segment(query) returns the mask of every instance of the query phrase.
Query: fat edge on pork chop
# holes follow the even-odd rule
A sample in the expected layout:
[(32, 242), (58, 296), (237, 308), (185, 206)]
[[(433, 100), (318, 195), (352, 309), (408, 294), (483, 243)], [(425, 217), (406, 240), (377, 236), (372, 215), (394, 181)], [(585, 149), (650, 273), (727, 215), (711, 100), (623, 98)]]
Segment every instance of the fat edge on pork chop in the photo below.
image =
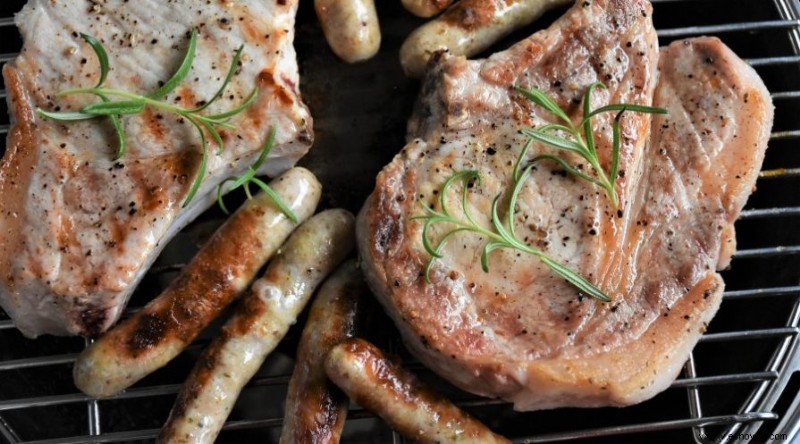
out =
[[(774, 113), (768, 93), (756, 73), (717, 39), (705, 38), (675, 42), (659, 54), (649, 3), (643, 0), (600, 0), (578, 3), (549, 28), (483, 61), (440, 55), (429, 68), (419, 102), (409, 126), (409, 143), (378, 176), (375, 189), (359, 215), (359, 248), (367, 280), (399, 328), (407, 345), (425, 364), (466, 391), (513, 401), (517, 410), (629, 405), (648, 399), (669, 386), (720, 305), (724, 284), (717, 271), (727, 266), (735, 249), (734, 223), (754, 186), (764, 155)], [(421, 204), (435, 206), (442, 183), (457, 170), (479, 170), (482, 181), (468, 191), (467, 204), (478, 222), (487, 227), (492, 200), (512, 185), (511, 168), (525, 141), (519, 129), (551, 122), (552, 117), (511, 89), (513, 85), (544, 90), (577, 121), (582, 117), (580, 98), (595, 80), (609, 86), (594, 95), (593, 108), (612, 103), (632, 103), (665, 107), (670, 113), (661, 117), (630, 113), (622, 116), (619, 192), (621, 206), (613, 209), (601, 189), (567, 174), (554, 163), (540, 162), (522, 189), (515, 219), (518, 237), (585, 276), (614, 298), (607, 304), (584, 296), (531, 256), (509, 250), (492, 251), (488, 274), (480, 268), (480, 252), (485, 240), (472, 233), (458, 233), (447, 242), (426, 283), (424, 269), (429, 257), (421, 242)], [(593, 120), (602, 165), (611, 161), (611, 116)], [(459, 215), (460, 186), (444, 198)], [(548, 151), (537, 145), (529, 156)], [(430, 236), (443, 235), (444, 226)]]
[[(309, 150), (313, 137), (311, 116), (300, 98), (298, 71), (293, 44), (296, 1), (272, 2), (255, 1), (215, 2), (139, 0), (135, 1), (31, 0), (15, 18), (25, 43), (19, 56), (3, 68), (12, 122), (6, 151), (0, 166), (0, 302), (25, 336), (78, 334), (93, 336), (106, 330), (120, 315), (133, 289), (170, 238), (214, 201), (215, 187), (225, 178), (242, 173), (258, 156), (272, 126), (277, 130), (277, 143), (260, 173), (275, 175), (290, 167)], [(92, 35), (106, 47), (111, 68), (106, 86), (143, 95), (156, 89), (173, 74), (185, 55), (192, 28), (199, 32), (195, 61), (185, 81), (163, 100), (190, 109), (210, 99), (222, 82), (238, 46), (245, 45), (240, 66), (223, 96), (208, 108), (207, 114), (229, 111), (242, 103), (256, 86), (260, 92), (254, 104), (230, 122), (236, 130), (222, 129), (224, 149), (218, 156), (216, 144), (210, 144), (207, 170), (199, 192), (186, 208), (181, 208), (201, 164), (201, 143), (196, 129), (179, 116), (147, 108), (139, 114), (122, 119), (129, 146), (123, 158), (113, 161), (118, 144), (112, 125), (105, 119), (76, 122), (59, 122), (40, 118), (35, 111), (37, 107), (50, 111), (75, 111), (98, 99), (84, 95), (56, 96), (62, 89), (95, 86), (101, 73), (96, 56), (79, 34)]]

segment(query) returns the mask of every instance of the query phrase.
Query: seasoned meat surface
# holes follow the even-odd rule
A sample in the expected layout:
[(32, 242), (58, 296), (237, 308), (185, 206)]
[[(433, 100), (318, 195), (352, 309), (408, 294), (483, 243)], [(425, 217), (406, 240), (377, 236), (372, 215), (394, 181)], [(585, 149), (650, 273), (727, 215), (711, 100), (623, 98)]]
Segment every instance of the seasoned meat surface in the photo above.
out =
[[(659, 54), (647, 0), (597, 0), (579, 3), (549, 28), (487, 59), (475, 61), (441, 56), (429, 69), (421, 98), (409, 127), (409, 143), (378, 176), (376, 187), (359, 216), (359, 247), (369, 283), (395, 321), (412, 351), (430, 367), (467, 391), (512, 400), (519, 411), (571, 406), (629, 405), (650, 398), (670, 384), (719, 306), (724, 285), (716, 270), (726, 267), (735, 248), (733, 224), (753, 187), (761, 165), (772, 120), (772, 107), (767, 91), (755, 72), (716, 39), (705, 38), (674, 43)], [(609, 304), (584, 296), (534, 257), (508, 249), (491, 252), (488, 274), (481, 269), (479, 255), (486, 240), (473, 233), (459, 233), (449, 240), (426, 283), (423, 270), (429, 257), (422, 244), (421, 204), (438, 206), (438, 189), (456, 170), (479, 170), (482, 180), (468, 191), (467, 204), (478, 222), (488, 227), (492, 199), (512, 185), (512, 166), (525, 141), (518, 129), (552, 122), (552, 117), (514, 91), (511, 86), (536, 87), (550, 95), (576, 122), (582, 117), (579, 102), (589, 85), (598, 80), (609, 86), (593, 95), (593, 109), (612, 102), (664, 106), (670, 114), (658, 117), (626, 112), (621, 121), (620, 175), (617, 186), (621, 204), (615, 209), (602, 189), (567, 174), (554, 163), (540, 162), (521, 192), (515, 218), (518, 237), (575, 270), (611, 295)], [(610, 165), (612, 114), (596, 117), (594, 127), (602, 165)], [(460, 214), (460, 184), (444, 197), (453, 214)], [(441, 236), (450, 227), (437, 225), (430, 237)], [(535, 144), (530, 157), (548, 150)]]
[[(311, 147), (311, 116), (299, 97), (297, 64), (292, 44), (297, 1), (257, 1), (215, 2), (139, 0), (135, 1), (31, 0), (15, 18), (25, 43), (20, 55), (3, 69), (13, 124), (0, 171), (0, 302), (24, 334), (99, 334), (118, 318), (131, 292), (166, 242), (212, 202), (216, 186), (225, 178), (242, 172), (257, 158), (271, 126), (277, 129), (277, 144), (261, 172), (274, 175), (293, 165)], [(237, 130), (223, 129), (224, 151), (217, 155), (217, 146), (211, 143), (207, 171), (200, 191), (186, 208), (181, 208), (201, 164), (201, 140), (195, 128), (179, 116), (147, 108), (139, 115), (122, 118), (129, 145), (123, 159), (112, 161), (118, 145), (111, 124), (103, 119), (67, 123), (44, 120), (35, 113), (37, 106), (50, 111), (76, 110), (97, 99), (86, 95), (56, 96), (66, 88), (95, 86), (101, 73), (94, 53), (79, 34), (91, 34), (105, 45), (111, 65), (107, 86), (142, 94), (155, 90), (172, 75), (184, 57), (192, 28), (199, 31), (196, 58), (186, 79), (165, 101), (191, 109), (211, 98), (222, 82), (238, 46), (245, 45), (240, 67), (223, 97), (208, 108), (208, 114), (226, 111), (240, 105), (256, 86), (261, 90), (255, 103), (230, 122)]]

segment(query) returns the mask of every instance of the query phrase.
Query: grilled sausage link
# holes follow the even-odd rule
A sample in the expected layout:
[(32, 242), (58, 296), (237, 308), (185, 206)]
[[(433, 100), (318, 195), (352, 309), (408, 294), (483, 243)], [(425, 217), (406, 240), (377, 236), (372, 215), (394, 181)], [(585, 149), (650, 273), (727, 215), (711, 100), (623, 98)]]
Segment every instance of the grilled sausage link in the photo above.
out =
[(379, 49), (381, 41), (381, 34), (377, 14), (373, 0), (314, 0), (315, 9), (327, 41), (334, 53), (343, 60), (349, 63), (353, 63), (369, 59), (376, 54)]
[(474, 56), (513, 31), (531, 23), (550, 8), (571, 3), (574, 0), (462, 0), (439, 17), (422, 26), (413, 32), (402, 45), (400, 52), (401, 63), (406, 74), (412, 77), (421, 77), (432, 54), (443, 50), (455, 55)]
[(355, 334), (357, 313), (363, 300), (369, 293), (356, 262), (352, 260), (342, 265), (323, 285), (311, 306), (308, 320), (304, 328), (298, 349), (295, 367), (289, 385), (280, 444), (335, 444), (339, 442), (347, 411), (347, 398), (328, 380), (323, 367), (324, 358), (332, 347)]
[(420, 17), (426, 18), (434, 16), (448, 7), (454, 0), (402, 0), (402, 3), (408, 11)]
[(235, 312), (199, 359), (180, 392), (169, 418), (159, 435), (159, 443), (213, 443), (235, 403), (241, 390), (258, 370), (269, 353), (276, 347), (307, 303), (313, 292), (324, 278), (349, 255), (354, 246), (354, 216), (345, 210), (329, 210), (316, 215), (300, 226), (283, 247), (280, 254), (270, 263), (263, 277), (256, 281)]
[(483, 424), (425, 386), (411, 373), (388, 360), (377, 347), (362, 339), (350, 339), (332, 348), (325, 361), (326, 373), (352, 400), (375, 413), (401, 434), (423, 443), (474, 443), (478, 444), (509, 443), (507, 439), (494, 433)]
[[(172, 360), (242, 292), (265, 262), (273, 255), (297, 226), (286, 217), (267, 195), (261, 193), (249, 200), (220, 228), (167, 288), (141, 310), (108, 332), (80, 354), (73, 369), (74, 382), (79, 389), (90, 396), (105, 397), (116, 394)], [(302, 168), (293, 168), (271, 182), (271, 186), (302, 222), (312, 215), (320, 198), (321, 185), (311, 172)]]

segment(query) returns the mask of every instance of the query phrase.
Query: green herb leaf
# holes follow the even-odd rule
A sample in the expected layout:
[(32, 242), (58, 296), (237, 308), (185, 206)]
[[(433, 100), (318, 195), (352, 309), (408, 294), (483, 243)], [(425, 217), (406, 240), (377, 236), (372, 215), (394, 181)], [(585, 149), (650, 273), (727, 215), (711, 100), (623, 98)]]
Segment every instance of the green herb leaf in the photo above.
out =
[(97, 117), (94, 115), (88, 114), (80, 112), (51, 112), (45, 111), (41, 109), (37, 109), (37, 114), (42, 117), (53, 120), (60, 121), (78, 121), (87, 120)]
[(278, 207), (284, 215), (288, 217), (295, 225), (298, 221), (298, 219), (294, 212), (284, 203), (280, 197), (269, 185), (257, 178), (253, 178), (251, 181), (260, 187), (264, 193), (268, 195)]
[(566, 113), (549, 97), (544, 93), (538, 89), (528, 90), (518, 87), (514, 89), (538, 105), (543, 107), (555, 116), (562, 120), (565, 124), (570, 125), (573, 123)]
[(159, 88), (147, 95), (148, 98), (159, 100), (161, 99), (173, 91), (185, 79), (189, 72), (193, 63), (196, 54), (197, 38), (197, 30), (193, 29), (191, 33), (190, 39), (186, 54), (180, 66), (173, 76)]
[(522, 133), (538, 142), (543, 143), (551, 147), (583, 155), (587, 152), (588, 148), (577, 142), (557, 136), (543, 133), (534, 129), (523, 129)]
[(549, 257), (544, 255), (539, 256), (541, 261), (557, 274), (569, 282), (577, 288), (588, 295), (604, 302), (610, 302), (612, 299), (600, 289), (583, 277), (576, 273)]
[(93, 116), (126, 115), (133, 114), (137, 114), (143, 111), (145, 107), (145, 102), (141, 100), (126, 100), (124, 101), (110, 101), (92, 104), (86, 106), (82, 109), (82, 113), (89, 114)]
[(285, 204), (277, 193), (266, 183), (256, 177), (257, 172), (266, 160), (274, 145), (276, 138), (276, 128), (271, 128), (266, 141), (258, 158), (247, 170), (242, 176), (226, 178), (217, 189), (217, 200), (220, 207), (226, 214), (229, 214), (228, 210), (223, 201), (223, 186), (230, 181), (235, 182), (228, 188), (228, 192), (240, 187), (243, 187), (249, 200), (253, 198), (249, 188), (249, 184), (253, 183), (263, 190), (273, 201), (276, 205), (293, 223), (297, 223), (298, 219), (295, 213)]
[(95, 87), (98, 88), (102, 87), (107, 79), (110, 68), (109, 67), (109, 59), (104, 47), (99, 41), (92, 36), (85, 34), (81, 34), (81, 36), (92, 48), (96, 55), (100, 66), (100, 79)]
[(223, 94), (236, 72), (241, 59), (241, 55), (244, 49), (244, 45), (240, 45), (234, 56), (225, 79), (223, 83), (214, 95), (204, 104), (199, 107), (194, 109), (193, 112), (196, 113), (204, 110), (219, 98)]
[(120, 160), (123, 156), (126, 150), (127, 143), (126, 138), (120, 117), (117, 115), (110, 115), (109, 117), (115, 129), (117, 135), (118, 141), (118, 147), (116, 155), (114, 157), (114, 161)]
[(196, 128), (200, 136), (201, 140), (202, 153), (201, 162), (199, 166), (198, 171), (187, 195), (182, 205), (185, 209), (193, 199), (200, 187), (204, 178), (206, 172), (208, 155), (208, 143), (201, 124), (193, 118), (186, 119)]
[(259, 91), (260, 91), (258, 87), (256, 87), (245, 100), (244, 102), (237, 107), (225, 112), (208, 116), (208, 118), (218, 121), (224, 121), (224, 120), (239, 114), (250, 107), (254, 103), (258, 96)]

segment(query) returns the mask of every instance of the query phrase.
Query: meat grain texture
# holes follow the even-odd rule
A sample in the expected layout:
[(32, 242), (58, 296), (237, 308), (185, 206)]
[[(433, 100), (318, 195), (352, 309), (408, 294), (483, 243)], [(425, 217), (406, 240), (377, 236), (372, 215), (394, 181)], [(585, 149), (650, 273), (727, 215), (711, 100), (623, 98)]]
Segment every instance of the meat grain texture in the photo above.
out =
[[(512, 400), (519, 411), (572, 406), (625, 406), (643, 401), (668, 387), (720, 305), (724, 284), (717, 271), (727, 267), (735, 250), (734, 223), (754, 186), (763, 158), (774, 114), (769, 95), (757, 74), (717, 39), (703, 38), (676, 42), (659, 52), (649, 4), (646, 0), (596, 0), (578, 3), (552, 26), (487, 59), (472, 61), (440, 54), (428, 71), (418, 105), (409, 125), (409, 143), (378, 176), (376, 187), (359, 216), (359, 247), (368, 281), (398, 326), (407, 345), (425, 364), (467, 391)], [(517, 130), (554, 121), (548, 113), (514, 91), (512, 86), (543, 89), (577, 122), (582, 116), (580, 101), (588, 86), (597, 80), (609, 86), (594, 93), (593, 109), (606, 104), (629, 103), (667, 107), (668, 116), (625, 113), (621, 122), (620, 176), (617, 185), (621, 205), (614, 209), (602, 189), (568, 175), (551, 162), (541, 162), (523, 187), (515, 220), (518, 236), (586, 277), (614, 298), (607, 304), (584, 296), (533, 257), (506, 249), (491, 252), (489, 273), (482, 272), (479, 255), (486, 240), (466, 232), (451, 238), (431, 273), (432, 284), (425, 283), (424, 268), (429, 257), (421, 242), (420, 202), (433, 205), (443, 182), (457, 170), (479, 170), (482, 182), (468, 192), (468, 205), (478, 221), (487, 227), (492, 200), (512, 185), (512, 165), (526, 141)], [(594, 118), (595, 135), (602, 165), (610, 164), (613, 113)], [(452, 209), (459, 208), (460, 186), (445, 197)], [(452, 227), (436, 226), (431, 235), (436, 238)], [(529, 156), (548, 151), (535, 146)]]
[[(274, 176), (292, 166), (307, 151), (312, 141), (311, 118), (299, 95), (297, 64), (292, 44), (297, 1), (268, 2), (258, 1), (215, 2), (140, 0), (112, 0), (101, 2), (61, 0), (31, 0), (15, 18), (25, 43), (20, 55), (3, 69), (12, 121), (7, 150), (0, 167), (0, 302), (24, 335), (57, 334), (96, 335), (106, 330), (119, 316), (136, 284), (170, 238), (213, 202), (215, 188), (224, 178), (242, 173), (257, 158), (271, 126), (277, 128), (277, 144), (261, 172)], [(66, 88), (95, 86), (101, 73), (95, 54), (79, 33), (91, 34), (105, 45), (111, 65), (107, 86), (146, 95), (170, 78), (184, 56), (192, 28), (199, 31), (197, 55), (185, 82), (164, 100), (190, 109), (211, 98), (222, 82), (238, 46), (245, 45), (240, 68), (222, 98), (205, 111), (211, 114), (238, 107), (257, 85), (261, 91), (254, 105), (230, 122), (238, 129), (220, 131), (226, 148), (216, 156), (217, 147), (211, 143), (207, 172), (198, 194), (185, 209), (181, 206), (199, 169), (201, 158), (200, 138), (194, 127), (178, 116), (146, 109), (140, 114), (122, 119), (129, 146), (123, 159), (112, 161), (118, 145), (111, 124), (103, 119), (64, 123), (40, 119), (34, 109), (74, 111), (97, 99), (84, 95), (56, 96)]]

